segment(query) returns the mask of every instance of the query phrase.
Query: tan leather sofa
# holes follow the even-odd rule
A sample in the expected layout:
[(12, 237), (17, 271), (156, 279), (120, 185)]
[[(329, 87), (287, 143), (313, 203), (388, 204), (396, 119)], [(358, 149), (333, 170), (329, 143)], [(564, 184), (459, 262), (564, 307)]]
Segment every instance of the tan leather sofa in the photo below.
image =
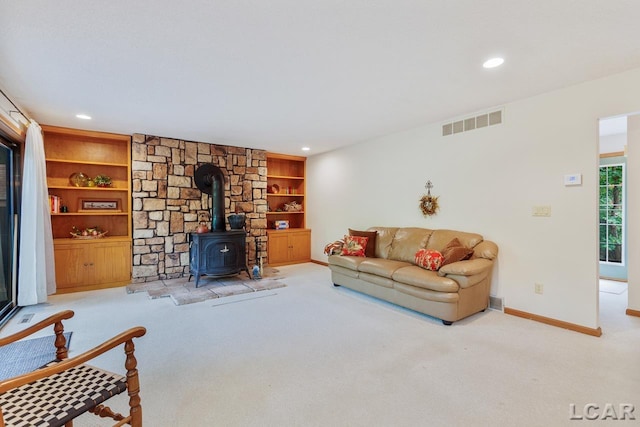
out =
[[(450, 230), (434, 230), (422, 228), (372, 227), (367, 231), (376, 231), (375, 258), (337, 255), (329, 255), (328, 262), (334, 285), (346, 287), (440, 319), (446, 325), (486, 309), (488, 305), (492, 271), (498, 248), (494, 242), (484, 240), (479, 234)], [(415, 254), (420, 249), (431, 249), (440, 251), (456, 236), (465, 247), (474, 249), (470, 259), (451, 263), (443, 266), (437, 271), (428, 270), (414, 264)]]

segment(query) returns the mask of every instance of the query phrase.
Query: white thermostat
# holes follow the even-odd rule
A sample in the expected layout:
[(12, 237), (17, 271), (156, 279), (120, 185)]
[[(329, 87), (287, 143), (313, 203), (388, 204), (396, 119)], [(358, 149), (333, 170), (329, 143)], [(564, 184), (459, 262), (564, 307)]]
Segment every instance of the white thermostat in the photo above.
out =
[(581, 185), (582, 183), (582, 178), (581, 174), (566, 174), (568, 175), (564, 175), (564, 185), (567, 186), (572, 186)]

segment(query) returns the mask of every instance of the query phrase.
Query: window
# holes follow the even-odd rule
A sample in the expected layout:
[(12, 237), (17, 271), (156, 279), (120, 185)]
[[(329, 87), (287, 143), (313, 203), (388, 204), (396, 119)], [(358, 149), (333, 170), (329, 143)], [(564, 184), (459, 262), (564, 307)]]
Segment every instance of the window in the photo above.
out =
[(624, 164), (616, 164), (614, 165), (604, 165), (600, 167), (600, 186), (599, 209), (600, 261), (622, 265), (624, 261)]

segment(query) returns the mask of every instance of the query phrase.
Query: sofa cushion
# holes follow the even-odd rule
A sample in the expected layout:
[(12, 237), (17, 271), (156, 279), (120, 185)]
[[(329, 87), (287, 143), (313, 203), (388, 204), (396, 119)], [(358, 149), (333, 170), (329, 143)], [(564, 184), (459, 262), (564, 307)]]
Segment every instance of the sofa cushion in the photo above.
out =
[(337, 255), (333, 255), (328, 258), (328, 263), (331, 267), (331, 265), (335, 265), (353, 270), (358, 270), (358, 265), (366, 259), (363, 257), (347, 256)]
[(368, 239), (367, 244), (365, 250), (365, 257), (375, 257), (376, 242), (377, 232), (375, 231), (361, 231), (349, 229), (349, 235), (354, 236), (367, 237)]
[(454, 304), (458, 302), (460, 298), (458, 292), (438, 292), (401, 283), (396, 283), (394, 287), (397, 291), (425, 300)]
[(370, 283), (387, 288), (393, 289), (394, 285), (394, 281), (392, 279), (369, 273), (359, 272), (359, 278), (369, 283)]
[(332, 273), (337, 273), (347, 277), (354, 278), (359, 278), (360, 273), (356, 270), (355, 270), (348, 268), (343, 267), (338, 265), (334, 265), (330, 264), (329, 267)]
[(416, 252), (414, 261), (417, 266), (430, 270), (437, 271), (440, 267), (444, 260), (443, 254), (437, 251), (433, 250), (424, 249), (420, 249)]
[(459, 286), (457, 282), (451, 278), (440, 276), (434, 271), (427, 270), (417, 266), (407, 266), (398, 269), (393, 273), (392, 277), (395, 282), (402, 283), (421, 288), (441, 292), (456, 292), (459, 290)]
[(374, 231), (377, 233), (376, 240), (375, 256), (379, 258), (387, 258), (390, 250), (392, 241), (399, 227), (371, 227), (366, 231)]
[(428, 249), (433, 249), (441, 252), (448, 243), (454, 238), (458, 238), (461, 244), (466, 247), (472, 249), (481, 242), (483, 241), (483, 237), (479, 234), (474, 233), (470, 233), (452, 230), (441, 229), (433, 231), (426, 247)]
[(342, 255), (364, 257), (365, 255), (365, 249), (367, 244), (368, 238), (359, 236), (344, 236), (344, 244), (342, 250)]
[(449, 242), (442, 251), (442, 255), (444, 259), (440, 266), (443, 266), (455, 262), (468, 259), (472, 256), (474, 251), (462, 245), (457, 237)]
[(408, 262), (412, 264), (415, 262), (415, 254), (420, 249), (426, 248), (427, 244), (432, 233), (432, 230), (421, 228), (404, 227), (397, 230), (393, 239), (390, 252), (388, 258), (394, 260)]
[(364, 258), (364, 260), (358, 265), (358, 271), (373, 274), (384, 277), (391, 278), (393, 274), (397, 269), (408, 266), (413, 264), (400, 261), (390, 260), (379, 258)]

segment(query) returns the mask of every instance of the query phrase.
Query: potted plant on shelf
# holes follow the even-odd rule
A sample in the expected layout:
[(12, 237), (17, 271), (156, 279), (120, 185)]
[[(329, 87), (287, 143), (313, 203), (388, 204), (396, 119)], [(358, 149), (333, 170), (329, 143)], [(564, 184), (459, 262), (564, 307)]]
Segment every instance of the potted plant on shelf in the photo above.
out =
[(96, 176), (93, 180), (98, 187), (110, 187), (112, 183), (112, 181), (110, 177), (109, 176), (100, 174)]

